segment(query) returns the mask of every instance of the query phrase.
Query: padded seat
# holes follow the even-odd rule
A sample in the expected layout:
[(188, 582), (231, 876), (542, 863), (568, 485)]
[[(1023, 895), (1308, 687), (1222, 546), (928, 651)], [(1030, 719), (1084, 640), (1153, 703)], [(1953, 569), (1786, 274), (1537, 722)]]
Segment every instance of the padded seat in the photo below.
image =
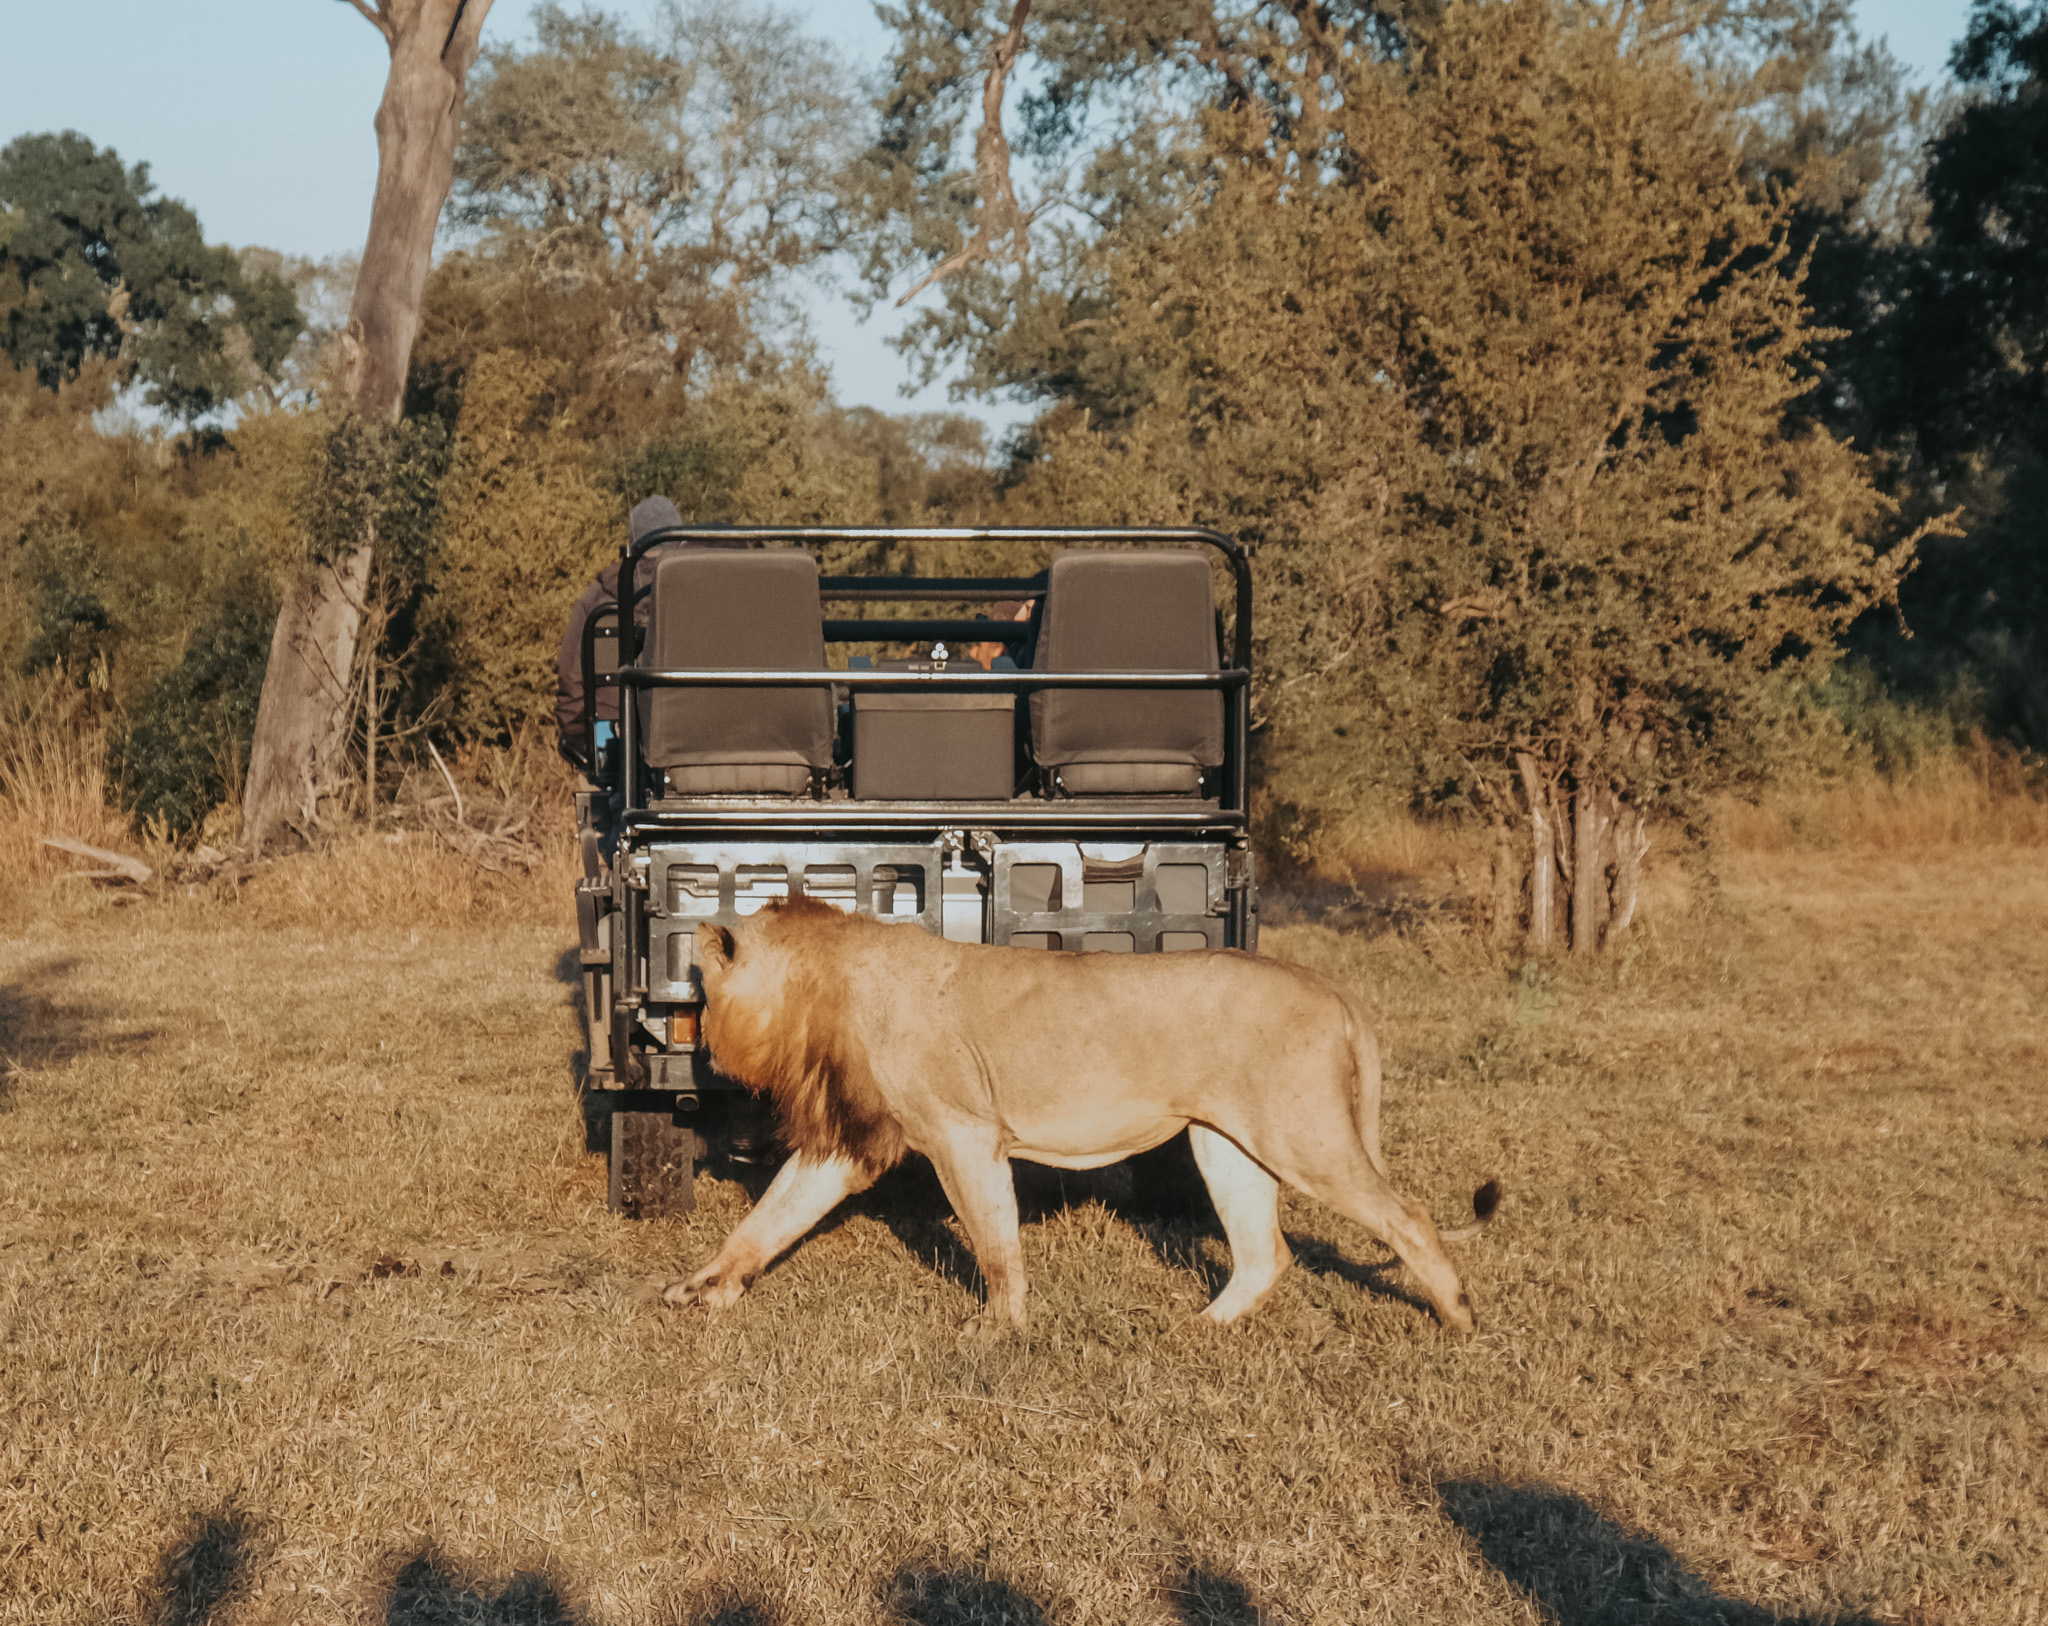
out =
[[(642, 665), (691, 672), (736, 669), (825, 670), (825, 657), (817, 565), (808, 554), (795, 550), (759, 551), (683, 548), (659, 556), (654, 573), (650, 632)], [(802, 795), (812, 787), (813, 771), (830, 767), (836, 722), (831, 689), (824, 684), (815, 689), (658, 689), (642, 698), (645, 761), (661, 773), (669, 795)]]
[[(1034, 667), (1046, 671), (1217, 671), (1219, 667), (1208, 560), (1198, 551), (1065, 553), (1051, 564)], [(1194, 795), (1200, 792), (1201, 770), (1222, 764), (1224, 723), (1222, 695), (1213, 691), (1116, 691), (1040, 690), (1031, 699), (1032, 754), (1062, 794)]]

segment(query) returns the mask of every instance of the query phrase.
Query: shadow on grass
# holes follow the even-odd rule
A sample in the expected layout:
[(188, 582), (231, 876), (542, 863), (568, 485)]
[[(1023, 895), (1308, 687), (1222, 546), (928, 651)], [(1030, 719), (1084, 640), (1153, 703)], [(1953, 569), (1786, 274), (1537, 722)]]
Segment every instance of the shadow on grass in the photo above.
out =
[[(1037, 1224), (1070, 1209), (1100, 1202), (1137, 1231), (1162, 1266), (1198, 1276), (1211, 1299), (1223, 1290), (1231, 1271), (1229, 1250), (1215, 1219), (1161, 1217), (1150, 1193), (1134, 1199), (1127, 1165), (1112, 1165), (1099, 1170), (1069, 1171), (1018, 1161), (1014, 1165), (1021, 1224)], [(829, 1234), (855, 1216), (871, 1217), (886, 1227), (907, 1252), (940, 1279), (977, 1295), (985, 1289), (974, 1254), (952, 1224), (953, 1210), (932, 1164), (913, 1153), (864, 1193), (843, 1203), (807, 1235), (809, 1240)], [(1298, 1265), (1317, 1275), (1338, 1279), (1373, 1296), (1399, 1303), (1429, 1318), (1435, 1314), (1427, 1300), (1400, 1283), (1397, 1258), (1361, 1264), (1347, 1260), (1333, 1243), (1290, 1232), (1285, 1237)], [(720, 1170), (721, 1174), (746, 1180), (750, 1198), (757, 1202), (768, 1178), (765, 1170)], [(763, 1272), (763, 1280), (805, 1245), (800, 1242)]]
[(913, 1153), (866, 1192), (844, 1204), (820, 1229), (831, 1229), (848, 1217), (862, 1214), (879, 1220), (911, 1255), (941, 1279), (976, 1294), (983, 1290), (975, 1255), (948, 1223), (953, 1211), (936, 1171), (927, 1159)]
[(900, 1572), (884, 1590), (883, 1603), (891, 1619), (912, 1626), (1051, 1626), (1051, 1619), (1039, 1604), (1006, 1582), (987, 1575), (978, 1565), (959, 1568), (916, 1566)]
[(1403, 1268), (1398, 1258), (1391, 1257), (1363, 1265), (1346, 1258), (1336, 1245), (1320, 1239), (1296, 1233), (1285, 1233), (1285, 1238), (1298, 1266), (1316, 1275), (1339, 1280), (1373, 1296), (1403, 1304), (1432, 1319), (1435, 1311), (1427, 1299), (1403, 1285), (1398, 1276)]
[(218, 1607), (246, 1588), (252, 1561), (253, 1527), (247, 1515), (231, 1505), (215, 1513), (195, 1519), (184, 1535), (167, 1550), (154, 1586), (155, 1602), (147, 1617), (154, 1626), (203, 1626)]
[(155, 1028), (116, 1033), (108, 1033), (109, 1012), (102, 1006), (72, 1003), (60, 997), (69, 977), (82, 963), (75, 957), (51, 958), (18, 974), (15, 980), (0, 985), (0, 1092), (12, 1076), (27, 1069), (60, 1066), (89, 1053), (126, 1051), (155, 1041), (161, 1031)]
[[(1459, 1480), (1440, 1483), (1436, 1488), (1449, 1518), (1471, 1536), (1486, 1560), (1558, 1626), (1816, 1626), (1818, 1622), (1722, 1596), (1655, 1538), (1623, 1529), (1576, 1495), (1549, 1485), (1511, 1485)], [(1830, 1616), (1831, 1626), (1875, 1626), (1867, 1617)]]
[[(972, 1252), (950, 1223), (954, 1211), (932, 1164), (925, 1158), (913, 1153), (865, 1193), (840, 1206), (813, 1234), (825, 1234), (855, 1214), (872, 1217), (885, 1226), (914, 1257), (942, 1279), (974, 1292), (982, 1288), (978, 1265)], [(1070, 1171), (1020, 1161), (1012, 1163), (1021, 1225), (1037, 1224), (1072, 1209), (1098, 1202), (1122, 1214), (1128, 1191), (1128, 1178), (1117, 1165), (1100, 1170)], [(1160, 1239), (1161, 1226), (1138, 1224), (1161, 1260), (1177, 1268), (1202, 1268), (1192, 1240), (1178, 1247)]]
[[(570, 1060), (570, 1086), (576, 1095), (585, 1130), (585, 1152), (609, 1151), (611, 1096), (591, 1089), (590, 1078), (591, 1053), (586, 1041), (572, 1052)], [(574, 1017), (579, 1034), (589, 1034), (589, 1011), (579, 947), (562, 950), (552, 969), (554, 979), (568, 991), (565, 1003)]]
[[(989, 1574), (981, 1564), (953, 1566), (919, 1565), (901, 1571), (883, 1591), (883, 1602), (890, 1618), (907, 1626), (1057, 1626), (1057, 1621), (1042, 1604), (1011, 1584)], [(1197, 1566), (1159, 1585), (1183, 1626), (1263, 1626), (1268, 1618), (1239, 1581), (1217, 1571)]]
[(575, 1613), (548, 1579), (532, 1572), (518, 1571), (496, 1592), (472, 1582), (438, 1557), (423, 1554), (407, 1562), (390, 1585), (384, 1626), (580, 1626)]
[(1198, 1567), (1187, 1572), (1177, 1585), (1165, 1589), (1178, 1614), (1183, 1626), (1265, 1626), (1270, 1616), (1254, 1602), (1244, 1585), (1228, 1575), (1209, 1569)]

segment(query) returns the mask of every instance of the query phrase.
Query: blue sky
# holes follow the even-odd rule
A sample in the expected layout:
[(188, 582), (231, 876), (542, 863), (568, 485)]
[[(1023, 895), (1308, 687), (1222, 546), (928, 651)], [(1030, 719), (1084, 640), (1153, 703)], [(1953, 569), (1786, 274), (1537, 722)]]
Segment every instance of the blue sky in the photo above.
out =
[[(130, 162), (147, 161), (160, 189), (193, 205), (209, 238), (320, 258), (360, 247), (376, 168), (373, 115), (388, 61), (380, 38), (344, 0), (209, 0), (195, 7), (158, 0), (0, 0), (0, 143), (24, 132), (76, 128)], [(884, 342), (897, 324), (885, 313), (862, 325), (845, 297), (828, 288), (806, 303), (841, 400), (893, 410), (946, 408), (943, 384), (908, 399), (899, 393), (905, 364)], [(1966, 0), (1860, 0), (1855, 9), (1863, 34), (1888, 37), (1895, 54), (1928, 81), (1937, 78), (1970, 9)], [(885, 37), (864, 0), (782, 0), (839, 48), (856, 72), (879, 61)], [(503, 42), (527, 36), (534, 0), (495, 0), (485, 40)], [(998, 427), (1016, 420), (1015, 409), (971, 403), (965, 407)], [(633, 15), (651, 9), (643, 0), (612, 0), (609, 8)]]

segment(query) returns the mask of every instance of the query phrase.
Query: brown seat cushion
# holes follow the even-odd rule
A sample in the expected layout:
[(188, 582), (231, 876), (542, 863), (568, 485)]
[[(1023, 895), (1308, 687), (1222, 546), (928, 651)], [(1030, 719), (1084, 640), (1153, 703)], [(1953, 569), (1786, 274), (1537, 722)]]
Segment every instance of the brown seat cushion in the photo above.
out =
[[(1051, 565), (1035, 668), (1051, 671), (1219, 670), (1209, 564), (1199, 551), (1065, 553)], [(1055, 785), (1073, 794), (1193, 794), (1199, 790), (1199, 770), (1223, 761), (1223, 702), (1219, 692), (1156, 690), (1109, 692), (1044, 690), (1031, 697), (1032, 753), (1039, 765), (1055, 771)]]
[[(710, 671), (724, 669), (824, 670), (825, 658), (817, 565), (808, 554), (795, 550), (745, 551), (682, 549), (660, 557), (655, 567), (650, 635), (640, 664), (662, 669)], [(676, 793), (800, 793), (810, 785), (810, 770), (830, 766), (836, 718), (829, 685), (811, 689), (661, 689), (643, 696), (644, 758), (654, 768), (669, 770), (669, 782)]]

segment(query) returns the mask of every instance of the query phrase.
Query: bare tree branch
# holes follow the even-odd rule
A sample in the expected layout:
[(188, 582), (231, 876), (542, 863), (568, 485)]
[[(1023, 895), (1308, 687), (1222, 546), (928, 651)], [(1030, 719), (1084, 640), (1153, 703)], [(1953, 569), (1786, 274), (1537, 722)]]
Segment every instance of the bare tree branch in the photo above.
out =
[(394, 39), (393, 23), (384, 13), (381, 3), (374, 6), (363, 0), (346, 0), (372, 24), (386, 40), (388, 46)]
[(980, 217), (974, 234), (963, 247), (942, 260), (895, 302), (901, 308), (928, 287), (965, 267), (991, 259), (1001, 240), (1008, 239), (1008, 258), (1021, 265), (1029, 254), (1025, 232), (1039, 211), (1024, 212), (1019, 209), (1010, 173), (1010, 152), (1002, 129), (1001, 112), (1007, 79), (1021, 50), (1024, 26), (1033, 0), (1017, 0), (1006, 36), (993, 50), (983, 88), (983, 122), (976, 140), (976, 170), (980, 185)]

